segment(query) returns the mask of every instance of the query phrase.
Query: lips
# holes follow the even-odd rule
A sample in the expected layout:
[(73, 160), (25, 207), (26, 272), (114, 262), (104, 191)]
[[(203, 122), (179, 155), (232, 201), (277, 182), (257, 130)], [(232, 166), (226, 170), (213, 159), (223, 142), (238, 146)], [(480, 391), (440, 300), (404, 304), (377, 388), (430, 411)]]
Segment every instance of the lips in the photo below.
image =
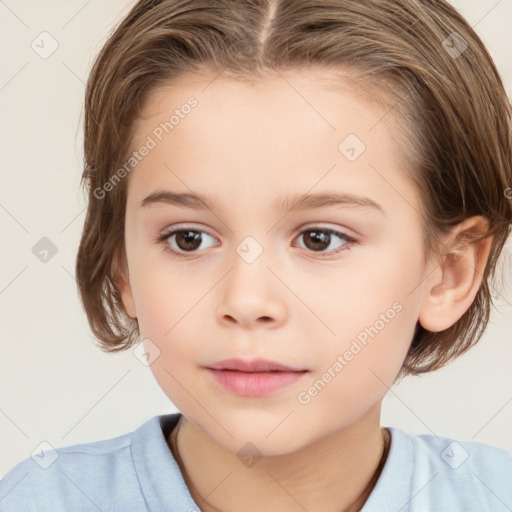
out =
[(240, 359), (227, 359), (205, 367), (207, 371), (221, 388), (234, 394), (247, 397), (263, 397), (272, 394), (301, 380), (310, 370), (285, 365), (277, 362), (261, 359), (257, 359), (248, 361)]
[(218, 370), (229, 370), (245, 372), (302, 372), (307, 371), (306, 369), (289, 366), (276, 362), (264, 359), (244, 360), (236, 358), (228, 359), (207, 366), (207, 368)]

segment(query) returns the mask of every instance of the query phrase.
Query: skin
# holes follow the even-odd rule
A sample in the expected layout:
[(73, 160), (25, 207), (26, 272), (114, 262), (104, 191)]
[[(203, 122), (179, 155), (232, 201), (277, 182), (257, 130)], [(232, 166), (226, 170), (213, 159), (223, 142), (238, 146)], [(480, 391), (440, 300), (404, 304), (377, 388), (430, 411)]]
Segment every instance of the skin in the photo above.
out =
[[(262, 512), (267, 510), (340, 512), (356, 500), (375, 472), (384, 447), (380, 423), (381, 402), (401, 368), (418, 321), (428, 330), (441, 331), (455, 323), (471, 304), (478, 290), (491, 239), (468, 246), (442, 263), (424, 260), (419, 212), (421, 197), (407, 177), (399, 150), (394, 146), (392, 118), (383, 108), (362, 98), (350, 85), (335, 87), (327, 75), (300, 70), (248, 84), (223, 77), (194, 75), (154, 90), (135, 126), (134, 148), (140, 147), (155, 128), (193, 95), (199, 103), (129, 174), (125, 227), (126, 266), (117, 280), (126, 313), (137, 321), (144, 343), (161, 351), (150, 367), (161, 388), (184, 415), (177, 443), (192, 494), (203, 510)], [(202, 366), (230, 357), (264, 358), (309, 370), (301, 380), (266, 397), (239, 396), (221, 389)], [(349, 192), (370, 198), (382, 206), (385, 215), (375, 209), (341, 205), (300, 212), (273, 209), (272, 202), (282, 195), (321, 192)], [(297, 394), (308, 390), (365, 329), (373, 324), (396, 303), (402, 308), (308, 403), (300, 403)], [(197, 210), (166, 204), (139, 207), (143, 198), (159, 190), (200, 193), (218, 199), (217, 210)], [(154, 240), (172, 227), (188, 228), (203, 232), (203, 242), (187, 254), (175, 236), (162, 243)], [(357, 239), (353, 244), (335, 236), (318, 253), (304, 229), (329, 228)], [(337, 148), (347, 134), (356, 134), (367, 148), (355, 161), (349, 161)], [(236, 252), (247, 235), (253, 237), (264, 252), (250, 264)], [(251, 468), (242, 463), (236, 453), (250, 441), (262, 456)], [(485, 230), (485, 220), (475, 216), (455, 228), (445, 245), (462, 230)], [(185, 255), (179, 258), (163, 251), (164, 243)]]

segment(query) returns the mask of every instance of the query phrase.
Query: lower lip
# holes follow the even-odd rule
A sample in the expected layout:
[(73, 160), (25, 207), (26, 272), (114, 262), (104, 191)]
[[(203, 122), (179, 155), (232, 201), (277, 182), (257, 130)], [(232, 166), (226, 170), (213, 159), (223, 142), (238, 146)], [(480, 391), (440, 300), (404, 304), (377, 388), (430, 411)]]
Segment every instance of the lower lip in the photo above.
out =
[(224, 389), (241, 396), (256, 397), (264, 396), (283, 388), (301, 379), (308, 371), (298, 372), (293, 371), (265, 372), (245, 372), (230, 370), (218, 370), (207, 368), (214, 378)]

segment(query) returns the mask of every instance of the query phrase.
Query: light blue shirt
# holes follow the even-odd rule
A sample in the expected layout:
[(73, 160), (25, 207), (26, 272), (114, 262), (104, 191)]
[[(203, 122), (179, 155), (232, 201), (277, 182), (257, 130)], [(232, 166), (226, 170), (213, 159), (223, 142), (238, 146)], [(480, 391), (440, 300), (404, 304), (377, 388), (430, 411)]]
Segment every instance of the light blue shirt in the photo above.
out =
[[(112, 439), (74, 445), (34, 454), (13, 467), (0, 482), (0, 512), (99, 512), (199, 512), (200, 508), (191, 497), (178, 465), (166, 443), (166, 438), (179, 419), (180, 413), (153, 417), (134, 431)], [(393, 427), (388, 427), (392, 437), (389, 454), (379, 479), (361, 512), (512, 512), (512, 452), (479, 442), (458, 440), (428, 434), (414, 435)]]

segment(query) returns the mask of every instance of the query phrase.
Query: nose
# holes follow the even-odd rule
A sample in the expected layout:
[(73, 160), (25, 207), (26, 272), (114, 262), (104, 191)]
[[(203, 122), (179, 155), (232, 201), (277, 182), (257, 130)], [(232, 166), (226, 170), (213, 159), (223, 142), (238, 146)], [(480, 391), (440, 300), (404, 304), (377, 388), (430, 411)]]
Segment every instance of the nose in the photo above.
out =
[(262, 254), (254, 260), (246, 258), (237, 253), (232, 259), (233, 265), (219, 284), (220, 288), (220, 298), (217, 308), (217, 316), (220, 322), (231, 326), (235, 324), (244, 329), (255, 329), (261, 326), (271, 329), (277, 328), (284, 322), (287, 312), (285, 300), (285, 288), (281, 282), (267, 265), (267, 260)]

